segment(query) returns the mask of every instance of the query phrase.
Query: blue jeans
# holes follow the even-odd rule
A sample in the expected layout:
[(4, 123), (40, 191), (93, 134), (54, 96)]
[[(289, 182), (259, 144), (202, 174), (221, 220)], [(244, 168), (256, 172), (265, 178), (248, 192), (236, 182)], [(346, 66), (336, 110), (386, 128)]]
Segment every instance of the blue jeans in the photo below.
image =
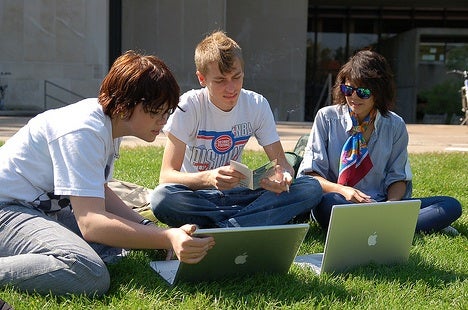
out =
[(156, 187), (150, 197), (150, 205), (156, 217), (161, 221), (172, 227), (178, 227), (188, 223), (195, 224), (205, 228), (211, 227), (253, 226), (286, 224), (300, 215), (309, 214), (311, 210), (320, 200), (322, 196), (322, 190), (320, 184), (314, 177), (304, 176), (294, 180), (290, 187), (290, 191), (278, 194), (262, 189), (252, 190), (240, 187), (224, 191), (212, 189), (194, 191), (183, 185), (177, 184), (162, 184)]
[[(110, 277), (105, 263), (91, 246), (75, 232), (70, 229), (78, 229), (77, 225), (71, 210), (67, 208), (57, 212), (57, 220), (46, 215), (41, 211), (27, 204), (15, 203), (7, 204), (3, 202), (0, 206), (0, 287), (9, 284), (22, 291), (61, 295), (70, 293), (75, 294), (102, 295), (108, 290), (110, 283)], [(66, 228), (65, 223), (71, 226)]]
[[(460, 202), (452, 197), (444, 196), (433, 196), (435, 197), (417, 198), (411, 198), (421, 200), (421, 206), (416, 226), (416, 231), (427, 233), (438, 231), (448, 226), (461, 216), (462, 210)], [(312, 216), (324, 229), (328, 228), (332, 207), (334, 205), (348, 204), (352, 202), (346, 200), (341, 194), (335, 193), (326, 193), (319, 204), (312, 210)]]

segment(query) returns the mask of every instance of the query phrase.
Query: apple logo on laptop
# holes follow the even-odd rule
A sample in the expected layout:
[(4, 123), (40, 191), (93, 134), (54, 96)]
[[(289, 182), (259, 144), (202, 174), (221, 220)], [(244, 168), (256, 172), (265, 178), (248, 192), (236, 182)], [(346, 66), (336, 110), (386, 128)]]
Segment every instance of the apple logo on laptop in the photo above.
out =
[(237, 265), (241, 264), (245, 264), (247, 261), (247, 256), (248, 258), (247, 252), (245, 252), (242, 254), (237, 256), (234, 261)]
[(377, 233), (375, 232), (369, 236), (368, 239), (368, 245), (371, 246), (375, 246), (377, 243)]

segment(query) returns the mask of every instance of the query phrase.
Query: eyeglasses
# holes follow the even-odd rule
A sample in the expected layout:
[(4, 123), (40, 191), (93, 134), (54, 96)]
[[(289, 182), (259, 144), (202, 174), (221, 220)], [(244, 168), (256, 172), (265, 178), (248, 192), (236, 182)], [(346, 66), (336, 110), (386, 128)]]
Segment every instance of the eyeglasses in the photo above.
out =
[(346, 96), (352, 96), (352, 93), (355, 91), (358, 97), (362, 99), (367, 99), (371, 97), (371, 90), (367, 88), (358, 87), (356, 88), (348, 85), (342, 84), (341, 83), (340, 88), (341, 92)]
[(175, 110), (174, 108), (164, 109), (161, 107), (159, 107), (159, 108), (153, 111), (148, 111), (152, 117), (160, 116), (164, 118), (164, 117), (168, 117), (173, 114)]

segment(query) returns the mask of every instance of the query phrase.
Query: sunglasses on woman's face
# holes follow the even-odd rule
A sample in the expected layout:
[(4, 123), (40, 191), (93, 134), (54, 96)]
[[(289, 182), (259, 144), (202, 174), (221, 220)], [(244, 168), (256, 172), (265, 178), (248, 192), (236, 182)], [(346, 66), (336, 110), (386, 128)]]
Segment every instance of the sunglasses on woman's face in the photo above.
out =
[(342, 84), (341, 83), (340, 88), (341, 92), (346, 96), (352, 96), (352, 93), (355, 91), (358, 97), (362, 99), (367, 99), (371, 97), (371, 90), (367, 88), (358, 87), (356, 88), (348, 85)]

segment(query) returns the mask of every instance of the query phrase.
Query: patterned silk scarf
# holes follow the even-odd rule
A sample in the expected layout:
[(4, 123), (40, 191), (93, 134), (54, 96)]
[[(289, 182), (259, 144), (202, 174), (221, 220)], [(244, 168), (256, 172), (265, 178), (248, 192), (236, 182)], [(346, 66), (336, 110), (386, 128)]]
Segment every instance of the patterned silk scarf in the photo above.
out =
[(362, 134), (367, 130), (368, 126), (374, 122), (376, 114), (376, 110), (374, 108), (359, 125), (356, 114), (350, 110), (350, 115), (353, 123), (353, 127), (350, 131), (351, 135), (347, 140), (343, 146), (341, 154), (341, 160), (339, 170), (338, 184), (353, 186), (356, 184), (369, 172), (373, 165), (368, 152), (367, 143)]

